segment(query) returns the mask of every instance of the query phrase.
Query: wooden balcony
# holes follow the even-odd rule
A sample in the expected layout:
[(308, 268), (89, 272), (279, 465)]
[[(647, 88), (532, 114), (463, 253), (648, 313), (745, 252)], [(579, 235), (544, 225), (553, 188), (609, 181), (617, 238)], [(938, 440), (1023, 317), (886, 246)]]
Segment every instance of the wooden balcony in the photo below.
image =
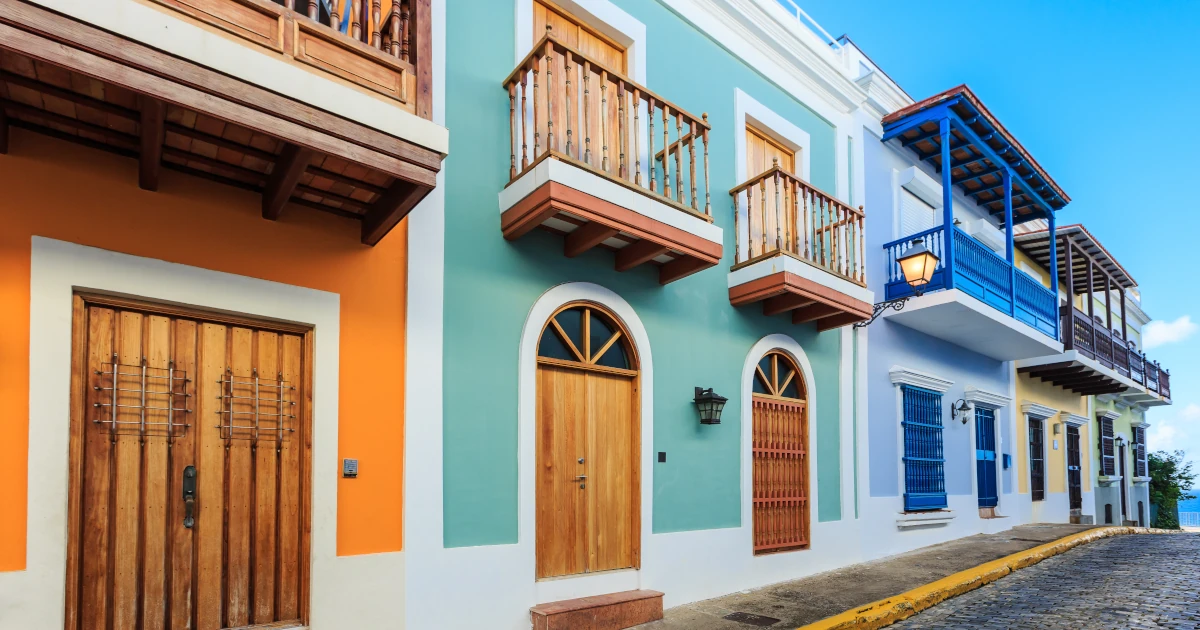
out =
[[(443, 154), (197, 64), (19, 0), (0, 0), (0, 153), (7, 153), (7, 130), (11, 126), (67, 140), (137, 160), (140, 187), (155, 191), (162, 168), (261, 192), (263, 218), (276, 220), (288, 205), (305, 206), (360, 222), (362, 243), (375, 245), (434, 187)], [(359, 53), (384, 56), (408, 69), (412, 64), (389, 54), (393, 50), (405, 51), (393, 34), (404, 31), (403, 15), (369, 23), (387, 25), (393, 35), (376, 39), (380, 50), (348, 38), (287, 8), (265, 2), (212, 0), (205, 14), (197, 3), (169, 2), (178, 11), (203, 13), (228, 30), (268, 32), (281, 37), (287, 50), (317, 50), (313, 33)], [(275, 26), (266, 28), (261, 21), (270, 16)]]
[(1019, 365), (1018, 371), (1083, 395), (1119, 394), (1133, 402), (1148, 404), (1170, 404), (1169, 373), (1136, 349), (1128, 340), (1110, 330), (1099, 317), (1088, 315), (1072, 305), (1060, 306), (1065, 354), (1038, 365)]
[(735, 261), (729, 280), (730, 301), (735, 307), (762, 302), (765, 316), (789, 313), (795, 324), (813, 322), (822, 331), (853, 324), (871, 318), (873, 295), (867, 290), (863, 257), (865, 219), (861, 208), (855, 209), (779, 167), (777, 163), (774, 167), (732, 189), (736, 238)]
[(716, 264), (722, 256), (721, 230), (712, 223), (708, 181), (708, 141), (710, 129), (706, 116), (694, 116), (604, 64), (546, 34), (503, 83), (510, 105), (510, 181), (500, 196), (502, 233), (506, 239), (517, 240), (537, 227), (565, 236), (564, 254), (572, 258), (598, 246), (615, 252), (615, 268), (622, 272), (647, 263), (659, 266), (659, 283), (669, 283)]

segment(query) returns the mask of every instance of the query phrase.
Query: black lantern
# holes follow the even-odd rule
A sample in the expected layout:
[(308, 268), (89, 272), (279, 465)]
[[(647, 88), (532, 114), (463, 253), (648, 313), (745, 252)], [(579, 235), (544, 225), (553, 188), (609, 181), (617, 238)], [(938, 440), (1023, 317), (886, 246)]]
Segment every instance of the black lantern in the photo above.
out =
[(696, 387), (694, 401), (700, 414), (700, 422), (703, 424), (720, 424), (721, 413), (728, 399), (715, 393), (712, 388), (704, 388)]
[(923, 239), (914, 239), (909, 249), (897, 260), (905, 280), (918, 296), (923, 292), (924, 288), (931, 280), (940, 259), (927, 248)]
[(1123, 448), (1125, 441), (1122, 436), (1117, 436), (1115, 439), (1115, 444), (1117, 449)]

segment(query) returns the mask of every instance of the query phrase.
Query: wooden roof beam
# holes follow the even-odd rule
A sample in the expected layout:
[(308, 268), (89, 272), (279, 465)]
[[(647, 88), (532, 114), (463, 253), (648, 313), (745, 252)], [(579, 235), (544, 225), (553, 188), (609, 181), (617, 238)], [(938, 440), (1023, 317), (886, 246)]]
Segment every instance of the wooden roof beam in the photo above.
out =
[(623, 272), (648, 262), (658, 257), (668, 253), (670, 249), (653, 241), (643, 239), (622, 248), (616, 253), (615, 271)]
[(570, 232), (565, 239), (564, 248), (564, 255), (569, 258), (574, 258), (590, 250), (618, 234), (619, 230), (597, 222), (591, 221)]
[(284, 146), (268, 178), (262, 197), (262, 218), (274, 221), (278, 219), (283, 207), (292, 196), (314, 153), (313, 151), (289, 143)]
[(154, 191), (158, 190), (165, 134), (165, 104), (160, 100), (141, 95), (138, 99), (140, 114), (139, 120), (140, 134), (139, 169), (139, 187), (145, 190)]
[(763, 303), (763, 312), (764, 316), (773, 316), (791, 310), (807, 306), (814, 303), (814, 299), (806, 296), (794, 293), (785, 293), (767, 299)]
[(389, 187), (386, 193), (374, 202), (362, 219), (361, 242), (366, 245), (374, 246), (414, 208), (433, 188), (423, 186), (397, 179)]

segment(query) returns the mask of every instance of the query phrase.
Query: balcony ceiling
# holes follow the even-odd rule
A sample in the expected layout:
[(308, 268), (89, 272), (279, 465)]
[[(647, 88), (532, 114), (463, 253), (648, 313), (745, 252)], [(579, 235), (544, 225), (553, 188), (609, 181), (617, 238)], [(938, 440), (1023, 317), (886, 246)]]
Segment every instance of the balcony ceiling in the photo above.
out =
[(1018, 363), (1017, 368), (1019, 374), (1024, 374), (1081, 395), (1123, 394), (1127, 392), (1144, 391), (1135, 383), (1108, 368), (1076, 351), (1070, 350), (1056, 356)]
[(1005, 214), (1002, 170), (1008, 167), (1015, 175), (1012, 188), (1014, 222), (1019, 224), (1034, 219), (1043, 218), (1065, 206), (1071, 200), (1015, 138), (990, 112), (965, 84), (919, 102), (884, 117), (885, 141), (897, 137), (901, 145), (915, 151), (921, 160), (930, 162), (939, 173), (943, 168), (939, 121), (948, 116), (951, 120), (951, 178), (959, 189), (1002, 220)]
[[(1127, 289), (1136, 287), (1137, 283), (1099, 241), (1083, 225), (1070, 225), (1057, 228), (1057, 234), (1060, 241), (1065, 237), (1077, 248), (1072, 257), (1074, 294), (1101, 293), (1105, 291), (1105, 274), (1113, 280), (1113, 289)], [(1045, 269), (1050, 269), (1049, 240), (1048, 229), (1015, 235), (1014, 240), (1016, 245)], [(1066, 249), (1060, 245), (1057, 249), (1058, 267), (1065, 286), (1066, 279)], [(1087, 269), (1089, 258), (1094, 266), (1092, 287), (1088, 284)]]
[(6, 10), (0, 21), (0, 124), (21, 128), (139, 160), (139, 186), (149, 190), (157, 189), (160, 170), (164, 168), (262, 193), (263, 218), (276, 220), (289, 204), (311, 208), (361, 222), (363, 244), (375, 245), (435, 186), (441, 154), (275, 94), (17, 0), (0, 0)]

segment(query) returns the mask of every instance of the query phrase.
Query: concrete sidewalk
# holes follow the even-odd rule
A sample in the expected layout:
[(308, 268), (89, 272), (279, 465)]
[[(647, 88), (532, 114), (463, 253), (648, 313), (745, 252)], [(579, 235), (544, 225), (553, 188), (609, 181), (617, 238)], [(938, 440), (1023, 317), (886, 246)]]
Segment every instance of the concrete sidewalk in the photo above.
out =
[(964, 570), (1095, 527), (1082, 525), (1036, 524), (1016, 527), (997, 534), (972, 536), (890, 557), (800, 579), (668, 609), (663, 620), (638, 626), (637, 630), (744, 630), (755, 627), (793, 628), (817, 621), (872, 602), (897, 595)]

